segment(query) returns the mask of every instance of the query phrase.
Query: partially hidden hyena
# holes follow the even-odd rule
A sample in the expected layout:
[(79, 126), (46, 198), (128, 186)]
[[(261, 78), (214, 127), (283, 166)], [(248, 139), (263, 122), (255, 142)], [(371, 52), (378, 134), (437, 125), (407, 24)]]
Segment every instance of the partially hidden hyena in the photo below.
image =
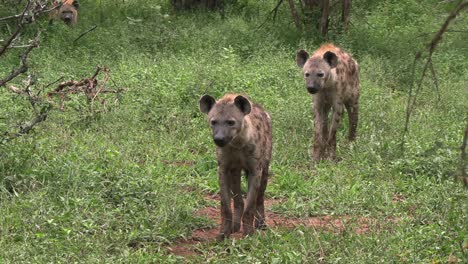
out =
[(78, 13), (77, 11), (80, 5), (78, 0), (65, 0), (61, 1), (61, 5), (59, 1), (54, 0), (53, 2), (53, 6), (56, 7), (60, 5), (60, 7), (57, 8), (50, 12), (50, 22), (51, 24), (53, 20), (58, 19), (62, 20), (65, 23), (70, 26), (72, 26), (76, 25), (78, 17)]
[[(261, 229), (265, 228), (264, 193), (267, 185), (272, 149), (272, 130), (271, 119), (268, 113), (260, 106), (251, 102), (247, 97), (235, 94), (227, 94), (218, 101), (208, 95), (204, 95), (199, 102), (200, 110), (207, 115), (212, 131), (213, 140), (217, 147), (216, 151), (218, 163), (218, 172), (220, 188), (222, 221), (218, 240), (229, 238), (230, 234), (239, 231), (242, 223), (244, 236), (252, 234), (255, 228)], [(245, 171), (248, 187), (245, 209), (244, 208), (244, 201), (241, 194), (241, 170)], [(234, 217), (231, 208), (231, 197), (234, 201)]]
[[(309, 54), (303, 50), (297, 51), (296, 58), (297, 65), (303, 69), (304, 76), (306, 87), (309, 93), (313, 95), (314, 131), (315, 136), (313, 150), (313, 159), (317, 161), (328, 158), (331, 159), (336, 159), (336, 131), (341, 120), (344, 107), (346, 107), (349, 119), (349, 141), (355, 140), (358, 121), (358, 102), (360, 90), (359, 79), (359, 71), (357, 62), (347, 53), (332, 44), (324, 44), (309, 57)], [(330, 130), (328, 127), (328, 115), (331, 109), (333, 109)]]

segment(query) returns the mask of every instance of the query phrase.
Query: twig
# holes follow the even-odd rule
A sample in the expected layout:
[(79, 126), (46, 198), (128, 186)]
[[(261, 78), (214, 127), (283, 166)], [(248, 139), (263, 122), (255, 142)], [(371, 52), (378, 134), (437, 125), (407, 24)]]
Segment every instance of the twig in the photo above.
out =
[(20, 126), (20, 130), (18, 135), (17, 136), (28, 134), (33, 127), (39, 123), (45, 121), (47, 117), (49, 112), (52, 108), (52, 104), (47, 104), (49, 105), (45, 106), (42, 108), (40, 113), (34, 117), (31, 121), (27, 122)]
[(437, 99), (440, 103), (441, 97), (441, 95), (439, 87), (438, 82), (437, 76), (435, 71), (434, 66), (432, 59), (431, 58), (429, 65), (433, 79), (434, 84), (436, 88), (438, 99)]
[(94, 30), (97, 28), (97, 25), (94, 25), (94, 26), (81, 34), (73, 41), (74, 43), (84, 36), (85, 35)]
[(283, 2), (283, 0), (279, 0), (277, 4), (273, 10), (271, 11), (270, 12), (267, 16), (267, 17), (263, 23), (257, 28), (257, 30), (264, 26), (270, 18), (270, 17), (273, 13), (273, 21), (275, 21), (277, 13), (279, 9), (279, 8)]
[(11, 45), (12, 42), (17, 36), (21, 31), (23, 27), (24, 23), (22, 21), (25, 14), (29, 8), (30, 4), (30, 0), (28, 0), (26, 6), (20, 15), (20, 17), (16, 30), (4, 44), (0, 49), (0, 56), (2, 56), (10, 45)]
[(20, 67), (15, 70), (12, 71), (8, 76), (1, 80), (0, 81), (0, 87), (5, 85), (5, 84), (13, 79), (17, 76), (21, 74), (26, 72), (28, 69), (28, 65), (27, 61), (29, 53), (35, 48), (39, 45), (36, 39), (23, 53), (20, 57), (21, 63)]
[(44, 86), (43, 89), (44, 89), (60, 81), (65, 77), (62, 76), (60, 77), (56, 80)]

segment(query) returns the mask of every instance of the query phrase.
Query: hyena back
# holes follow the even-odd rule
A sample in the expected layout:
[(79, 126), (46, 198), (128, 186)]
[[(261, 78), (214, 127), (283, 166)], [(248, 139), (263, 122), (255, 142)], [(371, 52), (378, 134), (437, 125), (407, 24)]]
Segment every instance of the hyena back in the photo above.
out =
[[(267, 184), (272, 150), (272, 136), (271, 117), (258, 105), (253, 103), (245, 96), (233, 94), (227, 94), (218, 101), (208, 95), (203, 96), (199, 102), (201, 111), (207, 115), (212, 130), (214, 142), (217, 146), (216, 151), (218, 163), (218, 172), (220, 188), (222, 221), (218, 240), (228, 238), (231, 234), (240, 230), (242, 219), (243, 235), (249, 235), (254, 232), (254, 228), (265, 228), (264, 195)], [(248, 184), (247, 196), (244, 210), (244, 201), (241, 194), (241, 173), (242, 169), (246, 173)], [(234, 201), (234, 217), (231, 208), (231, 197)]]
[[(358, 64), (350, 55), (332, 44), (324, 44), (309, 57), (309, 54), (303, 50), (297, 51), (296, 58), (297, 65), (303, 69), (304, 76), (306, 87), (309, 93), (313, 95), (314, 129), (315, 139), (314, 137), (313, 159), (317, 161), (327, 158), (336, 159), (336, 131), (342, 117), (343, 109), (346, 108), (349, 119), (349, 141), (355, 140), (358, 121), (358, 104), (360, 89)], [(330, 129), (328, 127), (328, 115), (331, 108), (333, 111)]]

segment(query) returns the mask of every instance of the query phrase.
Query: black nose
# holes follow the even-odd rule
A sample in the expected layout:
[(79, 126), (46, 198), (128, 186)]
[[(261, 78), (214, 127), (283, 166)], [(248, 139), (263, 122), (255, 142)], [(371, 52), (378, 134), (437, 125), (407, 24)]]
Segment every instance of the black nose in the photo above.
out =
[(71, 20), (73, 20), (69, 17), (65, 17), (64, 20), (65, 23), (71, 23)]
[(316, 87), (309, 86), (311, 87), (307, 87), (308, 92), (312, 94), (313, 94), (317, 93), (319, 89)]
[(214, 141), (216, 145), (220, 147), (224, 147), (228, 142), (225, 138), (214, 138)]

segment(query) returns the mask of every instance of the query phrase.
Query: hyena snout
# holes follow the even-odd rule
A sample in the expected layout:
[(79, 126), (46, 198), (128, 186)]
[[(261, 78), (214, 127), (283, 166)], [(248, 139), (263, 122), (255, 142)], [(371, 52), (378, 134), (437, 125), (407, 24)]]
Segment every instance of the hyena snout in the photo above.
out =
[(320, 89), (318, 86), (307, 86), (307, 90), (310, 94), (314, 94), (318, 92)]
[(215, 132), (213, 136), (213, 138), (214, 142), (217, 146), (222, 147), (226, 146), (229, 142), (231, 142), (232, 139), (233, 138), (223, 133), (218, 132), (218, 133)]
[(230, 140), (225, 137), (220, 137), (214, 136), (213, 138), (214, 142), (217, 146), (222, 147), (226, 146), (230, 141)]
[(63, 21), (67, 24), (71, 24), (72, 20), (72, 16), (71, 13), (69, 16), (68, 14), (63, 16)]

